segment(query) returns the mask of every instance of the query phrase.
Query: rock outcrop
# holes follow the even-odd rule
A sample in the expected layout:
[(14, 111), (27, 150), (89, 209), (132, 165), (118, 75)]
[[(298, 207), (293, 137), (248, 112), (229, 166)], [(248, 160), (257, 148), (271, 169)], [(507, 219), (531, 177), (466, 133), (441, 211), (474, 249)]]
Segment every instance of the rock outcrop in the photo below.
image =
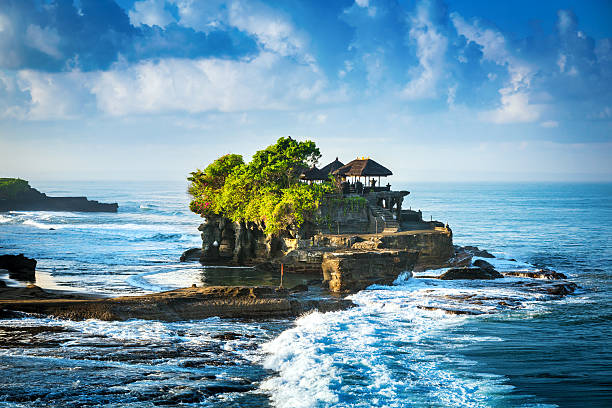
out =
[(200, 262), (204, 264), (219, 264), (252, 265), (268, 261), (272, 258), (282, 256), (282, 239), (266, 236), (260, 228), (253, 223), (235, 222), (220, 216), (216, 217), (210, 216), (197, 228), (202, 232), (201, 236), (203, 242)]
[(89, 212), (117, 212), (118, 208), (118, 203), (103, 203), (93, 200), (89, 200), (85, 197), (50, 197), (29, 186), (28, 181), (17, 179), (0, 179), (5, 183), (10, 183), (10, 188), (0, 184), (0, 212), (11, 211), (66, 211)]
[(35, 279), (35, 271), (37, 263), (35, 259), (25, 257), (22, 253), (18, 255), (0, 255), (0, 269), (5, 269), (9, 271), (9, 276), (13, 279), (33, 282)]
[(181, 262), (194, 261), (198, 261), (202, 256), (202, 249), (200, 248), (192, 248), (185, 251), (184, 251), (179, 260)]
[(467, 279), (471, 280), (480, 279), (494, 279), (501, 278), (504, 276), (493, 269), (483, 269), (479, 267), (462, 267), (460, 268), (452, 268), (440, 275), (439, 279), (446, 280), (452, 280)]
[(170, 321), (201, 319), (210, 317), (262, 319), (284, 317), (294, 317), (315, 309), (324, 312), (346, 309), (352, 306), (352, 301), (330, 298), (309, 298), (293, 296), (288, 290), (265, 287), (226, 286), (220, 287), (187, 288), (141, 296), (132, 296), (94, 299), (75, 296), (68, 298), (65, 294), (57, 295), (31, 285), (26, 288), (0, 288), (0, 314), (13, 311), (51, 315), (56, 317), (77, 320), (89, 319), (114, 320), (140, 319)]
[(403, 272), (411, 272), (419, 256), (419, 251), (401, 250), (383, 250), (373, 251), (345, 250), (336, 252), (324, 253), (322, 265), (324, 281), (328, 286), (330, 291), (342, 293), (359, 291), (373, 284), (389, 285)]
[(509, 271), (505, 271), (503, 275), (510, 276), (521, 277), (542, 279), (553, 280), (563, 279), (567, 279), (567, 276), (565, 274), (557, 272), (556, 271), (544, 268), (536, 271), (525, 270)]

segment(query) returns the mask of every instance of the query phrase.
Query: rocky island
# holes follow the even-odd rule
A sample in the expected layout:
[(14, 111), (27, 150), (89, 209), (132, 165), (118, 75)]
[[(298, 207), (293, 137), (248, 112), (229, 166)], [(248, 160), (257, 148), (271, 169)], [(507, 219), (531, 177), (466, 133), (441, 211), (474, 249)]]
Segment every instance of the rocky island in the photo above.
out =
[(117, 212), (118, 208), (118, 203), (103, 203), (93, 200), (89, 200), (85, 197), (51, 197), (31, 187), (26, 180), (15, 178), (0, 178), (0, 212), (11, 211), (66, 211), (89, 212)]
[(403, 201), (410, 193), (404, 190), (394, 191), (389, 184), (381, 186), (380, 178), (392, 175), (391, 171), (370, 158), (358, 158), (345, 165), (337, 159), (319, 170), (315, 165), (321, 154), (313, 142), (299, 142), (289, 138), (280, 138), (276, 144), (256, 153), (247, 165), (239, 155), (223, 155), (205, 169), (192, 173), (190, 191), (193, 197), (190, 209), (206, 218), (201, 227), (203, 244), (201, 250), (191, 250), (182, 259), (197, 258), (205, 265), (241, 265), (287, 273), (309, 273), (322, 277), (326, 289), (335, 293), (355, 292), (373, 284), (390, 284), (403, 272), (426, 268), (436, 268), (445, 265), (455, 255), (451, 228), (438, 221), (423, 221), (421, 212), (403, 208)]
[[(134, 318), (172, 321), (198, 319), (214, 316), (233, 318), (268, 318), (297, 316), (310, 310), (331, 311), (352, 307), (352, 302), (341, 297), (375, 285), (390, 285), (400, 276), (433, 269), (446, 268), (440, 275), (415, 277), (448, 280), (495, 280), (506, 276), (526, 278), (531, 281), (504, 282), (503, 285), (520, 285), (527, 292), (537, 292), (552, 299), (571, 294), (576, 288), (564, 275), (551, 270), (498, 272), (492, 264), (484, 260), (495, 256), (475, 247), (458, 247), (453, 245), (453, 233), (449, 226), (437, 221), (424, 221), (421, 212), (403, 208), (403, 202), (410, 192), (392, 190), (390, 184), (381, 187), (380, 178), (389, 176), (393, 172), (369, 158), (358, 158), (345, 165), (337, 159), (319, 170), (315, 165), (321, 154), (313, 142), (297, 142), (289, 136), (256, 153), (248, 164), (240, 156), (232, 154), (222, 156), (202, 170), (191, 173), (189, 192), (192, 197), (189, 209), (205, 218), (200, 227), (203, 247), (190, 249), (183, 254), (180, 261), (197, 261), (206, 266), (236, 266), (278, 277), (278, 285), (245, 285), (244, 278), (236, 277), (237, 284), (213, 284), (144, 295), (112, 298), (46, 290), (34, 286), (36, 261), (20, 255), (2, 257), (0, 265), (13, 278), (30, 282), (27, 287), (8, 287), (0, 284), (0, 314), (10, 314), (16, 311), (51, 315), (73, 319), (125, 320)], [(5, 197), (9, 191), (14, 203), (22, 198), (43, 196), (42, 201), (55, 199), (31, 189), (24, 180), (5, 182)], [(517, 307), (511, 299), (485, 299), (468, 296), (460, 299), (473, 306), (492, 301), (495, 309)], [(426, 309), (435, 309), (454, 314), (478, 314), (482, 311), (458, 310), (444, 306), (421, 305)], [(309, 276), (308, 283), (285, 288), (282, 281), (296, 275)], [(116, 211), (116, 205), (93, 202), (99, 212), (108, 206)]]

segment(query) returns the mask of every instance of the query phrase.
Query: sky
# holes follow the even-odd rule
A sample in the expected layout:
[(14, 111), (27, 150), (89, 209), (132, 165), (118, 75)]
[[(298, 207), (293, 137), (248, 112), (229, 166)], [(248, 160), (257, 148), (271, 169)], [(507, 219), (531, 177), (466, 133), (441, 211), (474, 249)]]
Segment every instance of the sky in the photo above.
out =
[(269, 0), (0, 0), (0, 177), (18, 177), (34, 180), (184, 180), (188, 173), (229, 152), (249, 156), (284, 136), (315, 141), (323, 154), (321, 166), (337, 157), (345, 163), (357, 157), (370, 157), (393, 170), (395, 181), (612, 181), (612, 0), (500, 1), (470, 0)]

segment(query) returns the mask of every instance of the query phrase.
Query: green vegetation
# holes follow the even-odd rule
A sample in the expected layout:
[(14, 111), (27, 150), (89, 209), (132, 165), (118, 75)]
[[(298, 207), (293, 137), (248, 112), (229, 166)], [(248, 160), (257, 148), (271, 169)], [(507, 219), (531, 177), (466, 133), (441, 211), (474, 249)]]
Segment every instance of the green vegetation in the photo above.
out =
[(191, 173), (189, 191), (193, 198), (189, 208), (202, 216), (222, 215), (236, 222), (252, 222), (257, 224), (268, 234), (277, 234), (292, 226), (300, 226), (317, 209), (324, 194), (333, 191), (332, 183), (315, 184), (309, 185), (298, 181), (301, 171), (315, 164), (321, 156), (320, 152), (313, 141), (299, 142), (289, 137), (279, 139), (277, 143), (255, 153), (250, 163), (244, 163), (242, 156), (233, 154), (224, 155), (214, 161), (203, 171), (199, 169)]
[(12, 178), (0, 178), (0, 199), (13, 199), (17, 197), (21, 193), (29, 190), (31, 188), (26, 180)]

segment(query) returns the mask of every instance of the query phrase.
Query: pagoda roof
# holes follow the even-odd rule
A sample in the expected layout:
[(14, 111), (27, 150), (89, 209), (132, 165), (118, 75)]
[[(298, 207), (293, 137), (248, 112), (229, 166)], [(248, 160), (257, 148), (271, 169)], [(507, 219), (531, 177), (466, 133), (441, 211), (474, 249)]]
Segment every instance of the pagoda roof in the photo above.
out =
[(319, 169), (315, 166), (312, 166), (312, 167), (303, 171), (300, 175), (300, 179), (305, 180), (323, 180), (327, 179), (327, 175), (323, 175)]
[(344, 176), (388, 176), (393, 174), (390, 170), (371, 159), (367, 158), (363, 158), (361, 159), (356, 159), (341, 167), (334, 171), (332, 174)]
[(336, 170), (344, 166), (344, 164), (338, 160), (337, 156), (336, 159), (332, 162), (328, 164), (320, 169), (321, 174), (327, 176), (332, 173)]

